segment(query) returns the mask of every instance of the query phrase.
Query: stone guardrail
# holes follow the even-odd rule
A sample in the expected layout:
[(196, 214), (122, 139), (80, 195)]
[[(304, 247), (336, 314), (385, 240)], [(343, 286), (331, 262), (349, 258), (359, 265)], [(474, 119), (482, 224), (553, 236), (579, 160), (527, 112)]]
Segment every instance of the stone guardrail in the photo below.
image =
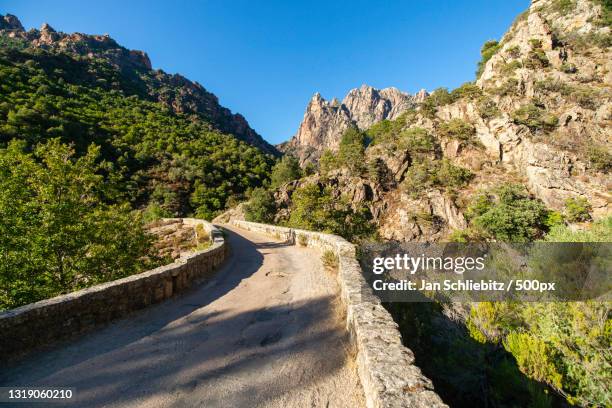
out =
[(358, 372), (364, 391), (368, 408), (422, 407), (447, 407), (434, 391), (432, 382), (422, 374), (420, 369), (414, 365), (414, 354), (402, 344), (398, 327), (365, 280), (355, 255), (356, 251), (355, 246), (339, 236), (290, 228), (267, 225), (232, 219), (232, 224), (240, 228), (273, 236), (280, 239), (304, 246), (316, 248), (325, 251), (332, 251), (339, 257), (338, 276), (341, 298), (346, 311), (346, 324), (351, 338), (351, 342), (357, 353)]
[(202, 224), (211, 235), (212, 243), (210, 247), (178, 259), (173, 263), (148, 271), (34, 303), (0, 313), (0, 361), (22, 355), (40, 346), (71, 337), (134, 311), (162, 301), (190, 287), (194, 284), (210, 278), (217, 266), (224, 261), (228, 250), (222, 232), (211, 224), (198, 219), (183, 219), (183, 223), (189, 225)]

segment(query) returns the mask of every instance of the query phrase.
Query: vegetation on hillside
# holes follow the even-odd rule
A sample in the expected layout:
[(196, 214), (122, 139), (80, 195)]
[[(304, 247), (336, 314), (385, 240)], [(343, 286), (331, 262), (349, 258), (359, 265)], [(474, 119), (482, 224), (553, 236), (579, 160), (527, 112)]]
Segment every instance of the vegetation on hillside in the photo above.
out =
[[(274, 159), (254, 147), (215, 130), (215, 125), (203, 116), (178, 114), (151, 100), (146, 91), (148, 86), (157, 86), (148, 72), (120, 68), (94, 52), (91, 58), (65, 52), (31, 47), (24, 41), (0, 36), (0, 153), (2, 177), (0, 235), (1, 279), (0, 308), (13, 307), (137, 272), (157, 262), (149, 250), (152, 239), (144, 233), (143, 222), (166, 216), (193, 216), (210, 219), (230, 205), (243, 199), (251, 189), (267, 184)], [(157, 91), (168, 94), (177, 91), (169, 87)]]

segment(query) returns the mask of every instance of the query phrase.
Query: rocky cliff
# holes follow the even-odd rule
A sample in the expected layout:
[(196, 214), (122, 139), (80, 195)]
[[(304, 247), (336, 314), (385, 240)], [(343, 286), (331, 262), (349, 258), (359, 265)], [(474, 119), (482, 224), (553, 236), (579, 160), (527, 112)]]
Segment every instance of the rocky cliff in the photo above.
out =
[(149, 99), (161, 102), (175, 112), (200, 116), (222, 132), (232, 134), (237, 138), (259, 148), (267, 153), (278, 154), (277, 150), (252, 129), (242, 115), (233, 113), (228, 109), (220, 105), (217, 97), (208, 91), (200, 84), (189, 80), (178, 74), (168, 74), (161, 70), (154, 70), (147, 54), (142, 51), (125, 49), (108, 35), (91, 35), (79, 33), (68, 34), (54, 30), (49, 24), (43, 24), (41, 28), (26, 31), (16, 16), (8, 14), (0, 17), (0, 34), (16, 39), (20, 39), (30, 46), (67, 53), (90, 59), (102, 58), (121, 70), (123, 76), (130, 77), (132, 91), (140, 96), (147, 95)]
[(292, 206), (291, 193), (302, 185), (314, 183), (331, 189), (337, 197), (346, 196), (354, 206), (368, 206), (381, 238), (399, 240), (434, 240), (447, 238), (452, 231), (464, 229), (470, 222), (464, 214), (478, 192), (511, 183), (524, 185), (531, 197), (562, 214), (569, 198), (587, 200), (594, 218), (610, 215), (612, 156), (611, 152), (612, 96), (611, 13), (609, 3), (589, 0), (564, 1), (554, 0), (534, 0), (527, 11), (519, 16), (500, 41), (490, 41), (485, 44), (477, 80), (453, 90), (438, 89), (417, 104), (415, 98), (395, 91), (388, 93), (365, 87), (352, 91), (341, 104), (326, 102), (317, 94), (311, 101), (300, 129), (288, 145), (303, 161), (316, 156), (323, 149), (335, 149), (343, 131), (352, 124), (366, 130), (371, 143), (366, 146), (361, 169), (356, 172), (341, 164), (335, 169), (323, 171), (285, 186), (275, 194), (278, 207), (277, 222), (288, 219)]
[(403, 112), (416, 106), (425, 95), (424, 91), (414, 96), (400, 91), (395, 88), (387, 88), (379, 90), (367, 85), (363, 85), (359, 88), (352, 89), (340, 103), (336, 98), (330, 101), (325, 100), (318, 92), (313, 96), (308, 105), (302, 122), (295, 136), (290, 141), (279, 146), (282, 151), (296, 155), (302, 163), (315, 161), (325, 149), (337, 150), (343, 132), (350, 127), (355, 126), (361, 129), (366, 129), (375, 123), (385, 119), (395, 119)]

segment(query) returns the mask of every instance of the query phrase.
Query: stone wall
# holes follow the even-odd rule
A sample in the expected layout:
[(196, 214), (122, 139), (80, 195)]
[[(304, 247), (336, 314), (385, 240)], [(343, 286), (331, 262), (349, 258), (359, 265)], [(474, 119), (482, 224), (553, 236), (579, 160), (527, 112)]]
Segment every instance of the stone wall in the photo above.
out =
[(224, 261), (228, 249), (221, 231), (205, 221), (193, 219), (183, 219), (184, 223), (191, 225), (201, 223), (211, 233), (212, 245), (206, 249), (177, 260), (173, 263), (142, 273), (34, 303), (0, 313), (0, 361), (26, 353), (40, 346), (71, 337), (134, 311), (162, 301), (212, 276), (215, 270)]
[(346, 311), (346, 322), (357, 357), (358, 371), (364, 390), (368, 408), (423, 407), (447, 407), (434, 391), (432, 382), (422, 374), (419, 368), (414, 365), (414, 354), (402, 344), (398, 326), (365, 281), (355, 254), (355, 246), (339, 236), (289, 228), (254, 223), (233, 219), (232, 224), (247, 230), (263, 233), (296, 244), (315, 248), (325, 251), (331, 250), (338, 256), (339, 262), (338, 278), (341, 298)]

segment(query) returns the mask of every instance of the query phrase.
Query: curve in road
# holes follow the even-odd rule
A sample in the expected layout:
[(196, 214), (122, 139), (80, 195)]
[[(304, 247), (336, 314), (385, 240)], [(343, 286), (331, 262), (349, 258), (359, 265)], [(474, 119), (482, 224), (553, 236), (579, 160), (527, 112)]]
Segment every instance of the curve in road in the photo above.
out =
[(74, 406), (101, 407), (254, 407), (364, 407), (364, 398), (341, 315), (335, 277), (323, 268), (318, 251), (273, 241), (269, 237), (225, 226), (232, 253), (228, 260), (211, 281), (187, 293), (145, 310), (75, 340), (32, 355), (0, 372), (0, 385), (69, 387), (75, 389)]

